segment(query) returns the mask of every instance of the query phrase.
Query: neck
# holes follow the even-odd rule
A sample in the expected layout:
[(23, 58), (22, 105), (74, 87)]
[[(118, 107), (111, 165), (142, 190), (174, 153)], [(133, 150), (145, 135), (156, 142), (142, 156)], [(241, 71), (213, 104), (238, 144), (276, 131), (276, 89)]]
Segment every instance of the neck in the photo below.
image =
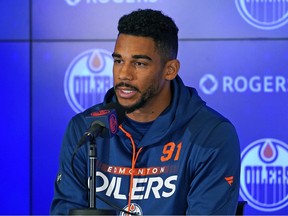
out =
[(171, 99), (171, 94), (167, 94), (166, 98), (162, 98), (162, 99), (160, 102), (158, 97), (155, 99), (159, 101), (150, 101), (143, 107), (134, 111), (134, 112), (127, 114), (128, 117), (133, 120), (139, 122), (149, 122), (153, 121), (170, 105)]

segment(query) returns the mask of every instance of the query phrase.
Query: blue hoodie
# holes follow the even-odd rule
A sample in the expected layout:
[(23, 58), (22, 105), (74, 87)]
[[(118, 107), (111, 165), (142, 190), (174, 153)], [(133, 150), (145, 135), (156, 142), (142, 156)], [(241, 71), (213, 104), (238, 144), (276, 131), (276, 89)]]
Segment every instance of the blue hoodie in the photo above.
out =
[[(101, 209), (115, 209), (115, 207), (144, 215), (188, 215), (207, 214), (230, 215), (235, 214), (237, 205), (240, 176), (240, 148), (236, 131), (231, 122), (215, 111), (207, 106), (205, 102), (199, 97), (195, 89), (184, 85), (178, 75), (172, 82), (172, 88), (173, 98), (169, 107), (152, 123), (147, 132), (143, 135), (134, 128), (126, 119), (121, 125), (116, 135), (110, 139), (98, 137), (96, 138), (97, 152), (97, 164), (96, 193), (101, 199), (96, 198), (96, 208)], [(98, 110), (106, 104), (116, 100), (113, 89), (110, 89), (105, 96), (104, 103), (98, 104), (74, 116), (69, 123), (63, 141), (60, 156), (60, 165), (55, 187), (55, 191), (50, 214), (68, 214), (70, 209), (87, 208), (89, 203), (88, 184), (89, 171), (88, 144), (83, 146), (78, 150), (74, 160), (74, 169), (78, 177), (73, 174), (71, 166), (71, 159), (77, 144), (89, 126), (86, 116), (93, 111)], [(125, 215), (122, 211), (116, 210), (118, 215)], [(107, 200), (110, 204), (105, 203), (102, 199)]]

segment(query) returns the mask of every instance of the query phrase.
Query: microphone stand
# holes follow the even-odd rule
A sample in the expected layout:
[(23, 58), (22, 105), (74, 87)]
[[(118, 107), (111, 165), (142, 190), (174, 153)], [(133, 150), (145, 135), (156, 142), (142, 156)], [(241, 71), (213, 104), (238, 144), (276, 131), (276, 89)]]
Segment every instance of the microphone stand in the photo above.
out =
[(90, 142), (89, 149), (89, 158), (90, 170), (90, 174), (89, 181), (90, 185), (89, 192), (90, 190), (89, 208), (95, 208), (96, 203), (96, 172), (95, 168), (96, 156), (96, 145), (95, 138), (93, 137)]
[(69, 211), (69, 215), (116, 215), (116, 211), (112, 210), (104, 209), (96, 209), (96, 172), (95, 165), (97, 157), (95, 136), (89, 136), (90, 140), (89, 149), (89, 166), (90, 170), (89, 183), (90, 187), (89, 188), (89, 208), (85, 209), (73, 209)]

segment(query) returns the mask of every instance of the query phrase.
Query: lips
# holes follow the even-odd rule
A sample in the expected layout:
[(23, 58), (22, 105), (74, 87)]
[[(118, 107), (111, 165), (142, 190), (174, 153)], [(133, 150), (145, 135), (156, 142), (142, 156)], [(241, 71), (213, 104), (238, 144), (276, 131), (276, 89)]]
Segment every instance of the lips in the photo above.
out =
[(128, 88), (117, 88), (117, 92), (119, 97), (127, 99), (131, 98), (138, 92), (134, 89)]
[(138, 93), (136, 92), (140, 92), (137, 88), (127, 83), (121, 82), (122, 83), (118, 83), (115, 87), (116, 91), (118, 97), (126, 99), (130, 99), (131, 98), (135, 95)]

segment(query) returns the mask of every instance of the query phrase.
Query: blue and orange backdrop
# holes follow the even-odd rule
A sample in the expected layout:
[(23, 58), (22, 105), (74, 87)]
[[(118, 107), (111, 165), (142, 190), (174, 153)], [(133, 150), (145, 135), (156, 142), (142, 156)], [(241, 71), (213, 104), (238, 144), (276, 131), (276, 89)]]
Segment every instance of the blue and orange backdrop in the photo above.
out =
[(86, 108), (101, 101), (105, 93), (112, 85), (112, 62), (111, 54), (117, 34), (117, 21), (124, 14), (138, 8), (151, 8), (161, 10), (166, 14), (173, 17), (179, 28), (179, 58), (181, 62), (180, 75), (186, 84), (195, 87), (208, 104), (229, 118), (237, 128), (241, 144), (241, 184), (239, 200), (246, 200), (248, 204), (245, 209), (245, 214), (288, 215), (288, 0), (105, 0), (0, 0), (0, 60), (1, 130), (0, 179), (1, 183), (0, 214), (48, 214), (53, 192), (53, 184), (56, 177), (60, 147), (65, 128), (71, 117)]

